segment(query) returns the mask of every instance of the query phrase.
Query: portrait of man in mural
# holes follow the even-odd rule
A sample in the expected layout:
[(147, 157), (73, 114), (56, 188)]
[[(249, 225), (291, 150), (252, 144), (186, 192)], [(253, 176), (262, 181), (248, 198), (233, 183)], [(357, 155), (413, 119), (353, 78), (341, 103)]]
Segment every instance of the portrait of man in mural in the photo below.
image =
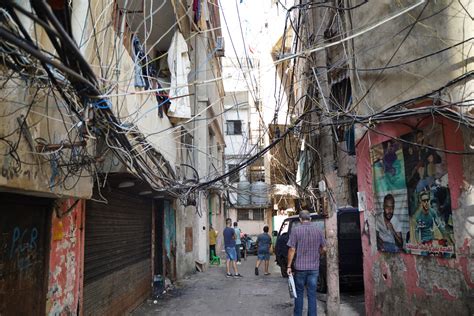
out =
[(431, 244), (434, 238), (434, 231), (435, 223), (437, 216), (435, 212), (431, 207), (430, 200), (430, 196), (429, 192), (424, 191), (419, 194), (419, 203), (420, 207), (415, 217), (416, 227), (416, 241), (423, 244)]
[(376, 227), (377, 249), (381, 251), (394, 253), (403, 251), (403, 237), (409, 230), (409, 222), (407, 210), (407, 205), (405, 175), (405, 170), (402, 146), (397, 140), (390, 139), (371, 148), (372, 158), (374, 191), (376, 202)]
[(399, 221), (392, 221), (395, 207), (395, 200), (393, 194), (388, 194), (384, 196), (383, 205), (383, 211), (382, 216), (378, 216), (376, 223), (376, 230), (377, 246), (378, 250), (382, 251), (391, 252), (397, 252), (401, 251), (403, 245), (402, 230)]
[(410, 218), (410, 231), (407, 235), (405, 241), (408, 251), (415, 254), (428, 255), (439, 255), (449, 257), (454, 255), (454, 242), (452, 226), (452, 218), (450, 194), (447, 182), (447, 169), (442, 149), (444, 149), (444, 139), (441, 125), (435, 125), (400, 137), (408, 142), (403, 145), (403, 152), (405, 163), (405, 172), (408, 201), (408, 211)]

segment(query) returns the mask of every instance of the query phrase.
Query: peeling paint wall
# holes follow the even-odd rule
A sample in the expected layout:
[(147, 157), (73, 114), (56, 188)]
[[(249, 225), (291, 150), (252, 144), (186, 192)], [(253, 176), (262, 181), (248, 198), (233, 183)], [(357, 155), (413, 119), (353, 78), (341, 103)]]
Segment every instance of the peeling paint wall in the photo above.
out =
[[(372, 187), (372, 171), (369, 153), (369, 148), (388, 139), (380, 134), (369, 132), (362, 136), (357, 147), (358, 190), (366, 194), (366, 211), (360, 213), (364, 229), (362, 234), (366, 311), (367, 315), (387, 315), (395, 313), (402, 315), (471, 315), (474, 311), (474, 170), (474, 157), (448, 154), (446, 156), (453, 211), (456, 249), (456, 258), (450, 259), (435, 257), (427, 257), (401, 253), (387, 253), (377, 251), (375, 234), (374, 201)], [(445, 146), (447, 150), (462, 151), (468, 147), (473, 138), (473, 131), (463, 130), (456, 124), (447, 120), (439, 119), (438, 122), (444, 125)], [(398, 124), (382, 124), (376, 128), (388, 136), (399, 136), (405, 134), (416, 121), (412, 119)]]
[(83, 230), (83, 213), (84, 204), (82, 200), (68, 199), (66, 200), (58, 200), (52, 215), (51, 236), (49, 267), (48, 287), (46, 307), (46, 313), (49, 315), (75, 315), (80, 313), (80, 305), (82, 293), (83, 257), (84, 237)]
[(193, 250), (197, 246), (195, 238), (196, 234), (196, 228), (194, 223), (196, 214), (196, 208), (192, 206), (185, 207), (178, 202), (175, 203), (176, 211), (176, 249), (177, 253), (176, 257), (177, 273), (177, 278), (182, 279), (186, 275), (191, 273), (195, 271), (195, 267), (193, 251), (186, 252), (185, 247), (185, 227), (193, 227)]

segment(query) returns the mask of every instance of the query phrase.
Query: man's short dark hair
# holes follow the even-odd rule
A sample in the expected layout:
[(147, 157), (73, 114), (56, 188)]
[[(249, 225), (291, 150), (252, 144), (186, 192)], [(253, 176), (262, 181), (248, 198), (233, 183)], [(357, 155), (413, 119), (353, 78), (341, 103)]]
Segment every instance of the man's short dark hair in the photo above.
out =
[(392, 201), (393, 205), (395, 202), (395, 200), (392, 194), (388, 194), (386, 195), (385, 196), (383, 201), (383, 205), (385, 205), (388, 200)]
[(268, 226), (264, 226), (263, 229), (264, 232), (267, 233), (269, 232), (269, 227)]
[(419, 193), (419, 199), (421, 200), (423, 196), (429, 197), (427, 198), (430, 199), (430, 193), (427, 191), (421, 191), (423, 192)]
[(227, 218), (226, 220), (226, 224), (230, 224), (229, 223), (231, 224), (232, 222), (231, 218)]
[(310, 220), (311, 218), (311, 217), (309, 212), (305, 210), (303, 210), (299, 212), (299, 218), (302, 220)]
[(237, 227), (238, 225), (237, 221), (236, 223), (235, 221), (233, 224), (234, 227)]

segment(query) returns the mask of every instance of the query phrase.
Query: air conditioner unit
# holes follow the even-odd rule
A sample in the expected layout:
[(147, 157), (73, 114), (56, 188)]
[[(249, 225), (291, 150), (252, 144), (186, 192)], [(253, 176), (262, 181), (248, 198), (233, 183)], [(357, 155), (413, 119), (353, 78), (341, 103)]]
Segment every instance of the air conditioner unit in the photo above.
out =
[(219, 35), (216, 39), (215, 45), (216, 49), (216, 56), (220, 57), (224, 57), (225, 56), (225, 52), (224, 37), (220, 36)]

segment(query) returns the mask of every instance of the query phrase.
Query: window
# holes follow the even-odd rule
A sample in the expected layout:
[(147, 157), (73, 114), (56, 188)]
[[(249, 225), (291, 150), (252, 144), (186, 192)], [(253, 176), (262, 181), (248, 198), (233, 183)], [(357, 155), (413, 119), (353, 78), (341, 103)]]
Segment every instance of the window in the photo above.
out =
[(347, 109), (347, 108), (351, 102), (352, 95), (351, 88), (351, 83), (349, 77), (339, 82), (332, 85), (331, 90), (331, 95), (330, 99), (332, 104), (332, 111), (338, 111)]
[(286, 233), (288, 232), (290, 220), (285, 220), (282, 224), (280, 228), (281, 235), (282, 234)]
[(238, 221), (245, 220), (250, 220), (250, 210), (238, 210), (237, 213), (237, 217)]
[[(234, 173), (229, 176), (229, 183), (233, 183), (241, 181), (240, 180), (240, 171)], [(229, 164), (228, 167), (228, 171), (232, 170), (233, 169), (239, 165), (233, 164)]]
[(197, 179), (198, 176), (194, 170), (190, 167), (192, 164), (193, 137), (185, 128), (181, 127), (181, 141), (182, 145), (180, 150), (181, 158), (181, 163), (188, 165), (189, 166), (182, 166), (181, 170), (183, 170), (182, 173), (184, 179)]
[(230, 135), (241, 135), (242, 133), (242, 122), (239, 120), (229, 120), (226, 122), (227, 126), (227, 134)]
[(253, 220), (264, 220), (264, 211), (263, 209), (259, 209), (257, 210), (253, 210)]
[(255, 210), (238, 210), (237, 213), (237, 218), (239, 221), (241, 220), (252, 221), (250, 220), (260, 221), (264, 220), (264, 210), (262, 209), (259, 209)]

